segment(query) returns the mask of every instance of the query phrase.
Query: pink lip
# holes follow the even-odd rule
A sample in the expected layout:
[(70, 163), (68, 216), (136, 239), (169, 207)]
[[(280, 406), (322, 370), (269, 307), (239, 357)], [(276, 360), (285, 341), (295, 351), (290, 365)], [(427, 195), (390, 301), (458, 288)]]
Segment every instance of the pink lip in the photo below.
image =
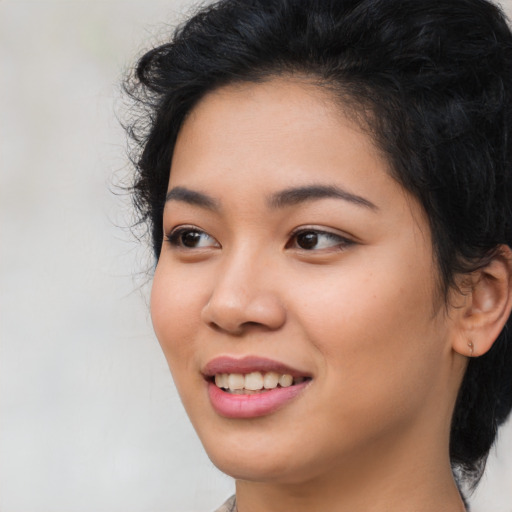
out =
[(259, 393), (249, 395), (237, 394), (231, 394), (219, 388), (212, 382), (208, 382), (208, 392), (211, 404), (217, 413), (222, 416), (229, 418), (239, 418), (241, 419), (254, 418), (271, 414), (285, 405), (293, 399), (309, 385), (309, 380), (296, 385), (282, 388), (277, 388)]
[(246, 374), (254, 371), (267, 372), (273, 371), (279, 373), (292, 375), (294, 377), (308, 377), (309, 375), (282, 363), (270, 359), (254, 356), (247, 356), (239, 359), (227, 356), (221, 356), (209, 361), (202, 370), (203, 375), (210, 377), (222, 373), (239, 373)]
[[(296, 397), (310, 384), (309, 380), (287, 387), (281, 387), (253, 394), (231, 394), (219, 388), (209, 378), (208, 385), (208, 395), (213, 408), (219, 415), (229, 418), (238, 418), (243, 419), (261, 417), (272, 413), (284, 406)], [(306, 374), (279, 362), (259, 357), (250, 356), (240, 359), (225, 357), (215, 358), (205, 366), (202, 373), (208, 378), (220, 373), (239, 373), (246, 374), (253, 371), (285, 373), (297, 377), (302, 376), (307, 378)]]

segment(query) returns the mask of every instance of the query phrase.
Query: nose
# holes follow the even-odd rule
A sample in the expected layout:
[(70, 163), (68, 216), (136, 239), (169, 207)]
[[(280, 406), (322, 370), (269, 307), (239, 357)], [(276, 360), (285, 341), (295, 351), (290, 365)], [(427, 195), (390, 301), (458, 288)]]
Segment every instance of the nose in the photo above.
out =
[(202, 321), (206, 323), (211, 327), (235, 335), (241, 335), (252, 328), (257, 328), (265, 330), (277, 330), (286, 322), (286, 310), (280, 299), (276, 289), (276, 280), (272, 278), (271, 268), (265, 263), (251, 261), (240, 257), (238, 261), (227, 261), (216, 277), (211, 295), (201, 312)]

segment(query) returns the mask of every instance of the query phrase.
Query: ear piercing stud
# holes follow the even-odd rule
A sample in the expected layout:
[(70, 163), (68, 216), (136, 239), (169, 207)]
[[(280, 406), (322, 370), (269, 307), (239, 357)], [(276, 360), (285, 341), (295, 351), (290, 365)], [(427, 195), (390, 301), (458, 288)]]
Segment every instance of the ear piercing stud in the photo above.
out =
[(470, 357), (473, 357), (474, 347), (474, 345), (472, 341), (470, 341), (468, 342), (468, 346), (470, 349)]

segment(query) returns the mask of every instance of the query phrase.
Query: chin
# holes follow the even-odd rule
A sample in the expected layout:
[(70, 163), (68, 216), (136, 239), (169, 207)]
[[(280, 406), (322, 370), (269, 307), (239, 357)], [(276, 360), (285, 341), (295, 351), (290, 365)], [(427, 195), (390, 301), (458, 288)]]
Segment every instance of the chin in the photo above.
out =
[(304, 482), (315, 477), (314, 471), (315, 465), (306, 451), (299, 450), (296, 446), (286, 446), (285, 442), (280, 443), (277, 435), (273, 437), (272, 443), (266, 443), (263, 438), (252, 444), (248, 443), (246, 437), (242, 446), (236, 443), (220, 443), (216, 440), (203, 443), (208, 456), (212, 462), (219, 470), (235, 479), (262, 483), (269, 482), (287, 484), (295, 484)]
[(287, 484), (298, 483), (305, 479), (307, 475), (299, 475), (290, 467), (288, 458), (288, 463), (284, 462), (264, 460), (267, 458), (259, 454), (241, 461), (241, 457), (227, 457), (223, 456), (215, 457), (210, 457), (210, 459), (219, 470), (237, 480), (242, 480), (262, 483), (267, 482), (280, 483)]
[(236, 442), (228, 443), (224, 442), (220, 443), (215, 439), (211, 443), (202, 441), (208, 456), (214, 465), (222, 472), (236, 479), (255, 481), (264, 481), (270, 478), (274, 479), (285, 472), (289, 470), (289, 465), (285, 461), (289, 463), (290, 457), (283, 454), (278, 454), (274, 449), (272, 454), (258, 443), (252, 444), (245, 441), (243, 446)]

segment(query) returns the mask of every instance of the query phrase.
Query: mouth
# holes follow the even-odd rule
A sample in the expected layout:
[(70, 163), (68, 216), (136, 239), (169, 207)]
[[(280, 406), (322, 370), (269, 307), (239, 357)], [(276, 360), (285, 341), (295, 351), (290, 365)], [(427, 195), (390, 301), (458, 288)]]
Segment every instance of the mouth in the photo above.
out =
[(311, 379), (310, 377), (302, 376), (295, 377), (288, 373), (280, 373), (272, 371), (264, 372), (258, 371), (254, 371), (246, 374), (240, 373), (218, 373), (207, 379), (221, 389), (231, 394), (248, 395), (268, 392), (277, 388), (287, 388), (291, 386), (297, 385)]
[(240, 359), (229, 357), (220, 357), (212, 360), (204, 367), (202, 373), (208, 385), (208, 394), (211, 404), (216, 412), (222, 416), (230, 418), (254, 418), (271, 414), (293, 401), (308, 387), (312, 377), (306, 373), (275, 361), (258, 357), (251, 356)]

